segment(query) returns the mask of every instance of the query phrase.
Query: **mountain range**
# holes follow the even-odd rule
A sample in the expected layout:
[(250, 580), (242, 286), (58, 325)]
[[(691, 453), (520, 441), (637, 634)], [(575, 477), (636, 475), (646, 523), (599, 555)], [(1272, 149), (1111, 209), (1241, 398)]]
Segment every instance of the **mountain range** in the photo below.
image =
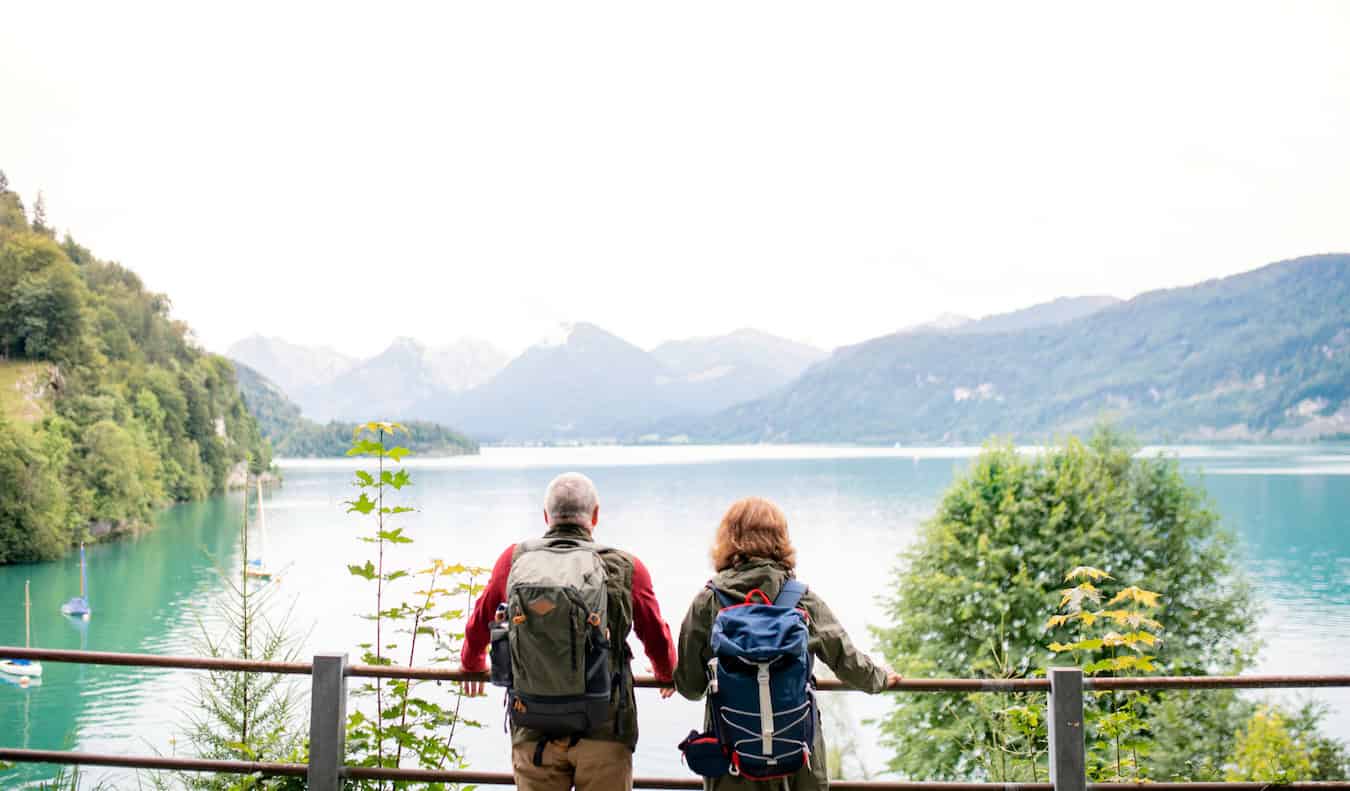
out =
[(1032, 440), (1082, 431), (1105, 417), (1147, 439), (1254, 439), (1313, 438), (1350, 433), (1350, 255), (1318, 255), (1276, 263), (1257, 270), (1188, 287), (1148, 292), (1126, 302), (1050, 303), (1037, 309), (1041, 319), (1053, 315), (1063, 318), (1048, 324), (1023, 312), (942, 330), (905, 331), (838, 350), (785, 388), (699, 421), (666, 427), (699, 441), (772, 442), (977, 443), (996, 433)]
[(231, 345), (226, 355), (260, 373), (296, 403), (306, 418), (322, 422), (331, 420), (352, 421), (370, 420), (372, 413), (388, 416), (416, 417), (409, 412), (416, 405), (445, 394), (465, 391), (487, 381), (507, 363), (508, 356), (488, 342), (466, 338), (445, 346), (429, 347), (411, 338), (396, 338), (382, 353), (363, 361), (347, 357), (329, 348), (300, 346), (281, 339), (254, 335)]
[[(229, 356), (257, 371), (297, 402), (305, 417), (316, 420), (423, 419), (451, 425), (481, 440), (515, 442), (613, 439), (659, 420), (708, 415), (738, 403), (765, 395), (797, 378), (809, 365), (827, 356), (823, 350), (746, 328), (723, 336), (671, 341), (648, 352), (590, 323), (569, 325), (553, 340), (530, 347), (512, 361), (488, 345), (470, 340), (432, 350), (411, 339), (399, 338), (374, 358), (342, 365), (329, 350), (297, 347), (282, 340), (252, 337), (230, 348)], [(283, 382), (298, 382), (292, 395)]]
[[(303, 417), (299, 406), (289, 399), (279, 386), (254, 369), (236, 360), (234, 366), (239, 392), (249, 413), (255, 418), (262, 436), (269, 441), (275, 456), (294, 458), (327, 458), (344, 456), (352, 444), (357, 423), (336, 421), (321, 424)], [(408, 421), (403, 424), (409, 434), (399, 434), (398, 443), (421, 456), (452, 456), (478, 453), (478, 445), (467, 437), (440, 425), (423, 421)]]
[(1083, 430), (1105, 417), (1149, 439), (1232, 439), (1313, 438), (1350, 432), (1350, 255), (1322, 255), (1289, 260), (1235, 276), (1181, 288), (1149, 292), (1127, 301), (1105, 296), (1069, 297), (977, 320), (950, 314), (830, 353), (754, 330), (667, 342), (647, 351), (593, 324), (570, 324), (559, 338), (532, 347), (510, 360), (486, 344), (467, 342), (433, 350), (403, 338), (372, 359), (352, 362), (329, 350), (299, 348), (274, 339), (252, 338), (229, 351), (285, 388), (286, 377), (297, 383), (295, 397), (307, 417), (358, 420), (387, 418), (435, 420), (484, 442), (633, 441), (929, 443), (975, 443), (997, 433), (1032, 440)]

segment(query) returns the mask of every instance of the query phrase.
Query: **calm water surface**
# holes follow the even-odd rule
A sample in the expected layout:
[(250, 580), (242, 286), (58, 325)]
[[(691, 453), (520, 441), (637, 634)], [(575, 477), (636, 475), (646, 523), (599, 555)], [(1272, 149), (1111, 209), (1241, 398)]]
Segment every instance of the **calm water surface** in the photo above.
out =
[[(800, 576), (828, 600), (858, 643), (870, 648), (867, 626), (883, 622), (875, 597), (884, 591), (896, 553), (909, 544), (954, 473), (967, 464), (972, 451), (945, 449), (860, 449), (741, 447), (670, 448), (490, 449), (476, 459), (412, 461), (415, 485), (409, 499), (422, 510), (403, 521), (418, 542), (397, 552), (409, 565), (434, 557), (488, 566), (506, 545), (542, 531), (539, 502), (546, 481), (564, 469), (583, 469), (597, 481), (603, 502), (598, 540), (632, 550), (650, 567), (667, 620), (677, 629), (686, 604), (708, 577), (707, 548), (714, 527), (729, 502), (751, 493), (769, 496), (786, 508), (800, 555)], [(1226, 525), (1241, 537), (1245, 562), (1266, 605), (1260, 632), (1266, 643), (1258, 671), (1290, 673), (1350, 673), (1350, 447), (1170, 448), (1207, 488)], [(158, 653), (191, 653), (201, 622), (211, 627), (222, 586), (216, 567), (238, 567), (242, 499), (237, 495), (164, 511), (156, 530), (135, 539), (89, 548), (91, 620), (83, 624), (59, 616), (59, 604), (78, 590), (78, 560), (0, 568), (0, 644), (23, 644), (23, 580), (32, 579), (35, 646)], [(349, 650), (370, 637), (370, 625), (354, 616), (371, 605), (368, 586), (346, 574), (345, 564), (363, 557), (362, 521), (342, 513), (353, 465), (345, 462), (282, 462), (287, 485), (267, 495), (269, 563), (288, 569), (278, 591), (304, 641), (304, 651)], [(0, 745), (124, 753), (173, 752), (184, 722), (183, 691), (192, 684), (192, 673), (49, 664), (40, 686), (24, 689), (0, 683)], [(700, 704), (658, 700), (650, 690), (640, 694), (643, 736), (635, 762), (641, 774), (684, 774), (673, 745), (702, 719)], [(495, 696), (469, 702), (469, 714), (489, 724), (465, 737), (475, 768), (508, 770), (507, 740), (500, 728), (500, 703)], [(827, 696), (832, 716), (856, 722), (885, 713), (884, 699), (851, 694)], [(1316, 693), (1334, 707), (1328, 725), (1341, 738), (1350, 738), (1350, 690)], [(44, 769), (22, 769), (0, 777), (3, 788), (50, 774)], [(862, 725), (865, 761), (875, 770), (886, 758)], [(135, 785), (131, 777), (109, 773), (116, 786)]]

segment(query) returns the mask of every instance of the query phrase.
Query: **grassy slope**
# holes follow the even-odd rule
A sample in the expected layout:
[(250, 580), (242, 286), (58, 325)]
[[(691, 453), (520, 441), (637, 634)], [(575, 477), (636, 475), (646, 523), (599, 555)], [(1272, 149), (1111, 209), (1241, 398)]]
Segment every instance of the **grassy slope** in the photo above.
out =
[(48, 412), (49, 402), (45, 396), (35, 395), (39, 388), (38, 382), (42, 382), (47, 364), (27, 361), (0, 361), (0, 412), (10, 422), (27, 424), (37, 422)]

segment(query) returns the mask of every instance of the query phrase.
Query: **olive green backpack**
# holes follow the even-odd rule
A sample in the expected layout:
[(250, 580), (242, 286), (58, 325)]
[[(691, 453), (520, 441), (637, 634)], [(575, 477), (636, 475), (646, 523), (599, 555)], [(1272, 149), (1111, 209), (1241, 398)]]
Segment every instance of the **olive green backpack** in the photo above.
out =
[[(529, 540), (518, 545), (507, 580), (506, 602), (493, 629), (494, 682), (508, 687), (508, 713), (514, 725), (535, 730), (551, 738), (580, 736), (603, 724), (608, 714), (612, 686), (606, 566), (599, 553), (606, 548), (580, 539), (558, 537)], [(509, 671), (503, 660), (509, 655)]]

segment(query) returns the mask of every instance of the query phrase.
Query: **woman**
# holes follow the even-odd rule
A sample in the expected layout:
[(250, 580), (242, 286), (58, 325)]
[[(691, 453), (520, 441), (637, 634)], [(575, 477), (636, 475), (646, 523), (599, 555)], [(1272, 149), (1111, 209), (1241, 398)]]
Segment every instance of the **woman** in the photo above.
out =
[[(794, 578), (795, 551), (789, 539), (787, 521), (780, 508), (765, 499), (752, 497), (737, 502), (728, 510), (717, 531), (711, 553), (716, 575), (711, 584), (739, 602), (757, 588), (771, 599), (776, 598), (786, 581)], [(808, 589), (798, 604), (808, 615), (809, 647), (814, 656), (825, 663), (845, 685), (875, 694), (899, 680), (899, 676), (888, 672), (856, 649), (823, 600)], [(694, 598), (680, 630), (678, 663), (673, 677), (677, 691), (691, 701), (704, 697), (708, 684), (707, 668), (712, 656), (710, 638), (713, 622), (720, 608), (713, 591), (705, 589)], [(811, 755), (817, 757), (789, 778), (786, 786), (797, 791), (811, 791), (828, 788), (825, 739), (818, 721)], [(782, 787), (783, 781), (756, 783), (731, 774), (705, 781), (705, 788), (718, 791)], [(711, 710), (704, 717), (711, 723)]]

